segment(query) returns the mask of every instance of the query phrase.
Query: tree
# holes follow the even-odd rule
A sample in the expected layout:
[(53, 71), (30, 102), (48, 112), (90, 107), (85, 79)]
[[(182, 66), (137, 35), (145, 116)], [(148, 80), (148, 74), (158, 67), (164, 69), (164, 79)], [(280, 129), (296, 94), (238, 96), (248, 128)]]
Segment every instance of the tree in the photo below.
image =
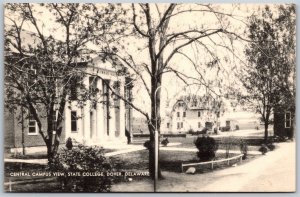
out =
[[(33, 4), (26, 3), (22, 4), (5, 4), (5, 11), (5, 106), (12, 112), (16, 112), (21, 109), (27, 112), (26, 118), (34, 119), (37, 123), (38, 132), (46, 143), (49, 162), (57, 152), (62, 132), (62, 126), (66, 104), (72, 100), (72, 90), (76, 84), (82, 89), (80, 99), (83, 101), (88, 99), (93, 92), (89, 91), (88, 87), (84, 87), (80, 81), (85, 74), (80, 68), (80, 62), (89, 60), (93, 52), (87, 45), (94, 41), (95, 36), (99, 37), (96, 44), (100, 45), (105, 40), (105, 36), (113, 25), (117, 14), (116, 9), (117, 5), (109, 4), (100, 5), (100, 9), (92, 4)], [(41, 13), (47, 14), (48, 19), (44, 20), (45, 15), (41, 15)], [(46, 123), (42, 122), (45, 118)], [(56, 134), (52, 133), (55, 129)]]
[(270, 123), (270, 119), (274, 109), (275, 108), (283, 103), (288, 97), (294, 95), (293, 91), (295, 80), (290, 79), (294, 77), (295, 71), (295, 5), (287, 5), (285, 6), (275, 7), (275, 9), (271, 9), (268, 5), (263, 9), (260, 15), (250, 17), (249, 38), (253, 41), (248, 44), (245, 53), (250, 66), (244, 67), (244, 73), (241, 78), (243, 84), (247, 91), (247, 94), (243, 96), (243, 99), (252, 105), (261, 116), (265, 126), (264, 139), (267, 143), (268, 137), (268, 128)]
[[(221, 69), (221, 58), (217, 55), (213, 46), (227, 48), (232, 44), (232, 40), (242, 38), (235, 33), (230, 31), (230, 22), (226, 21), (225, 17), (234, 18), (233, 14), (216, 10), (212, 5), (206, 4), (147, 4), (134, 4), (128, 9), (132, 16), (127, 24), (131, 24), (131, 27), (126, 26), (128, 31), (124, 31), (124, 43), (131, 41), (132, 45), (142, 43), (142, 47), (136, 51), (144, 51), (145, 58), (128, 53), (124, 55), (124, 52), (130, 51), (126, 44), (113, 47), (114, 51), (108, 50), (105, 54), (115, 56), (123, 61), (125, 66), (141, 83), (146, 91), (146, 95), (150, 98), (150, 113), (146, 109), (139, 107), (133, 103), (128, 101), (120, 96), (126, 103), (131, 103), (131, 106), (146, 117), (147, 122), (150, 135), (149, 150), (149, 167), (150, 175), (154, 178), (154, 139), (155, 129), (160, 133), (161, 116), (160, 112), (161, 106), (161, 93), (163, 85), (163, 77), (169, 74), (180, 79), (187, 85), (195, 85), (208, 88), (209, 94), (217, 94), (203, 76), (202, 69), (206, 69), (214, 67), (219, 68), (217, 72)], [(197, 25), (197, 23), (188, 23), (188, 20), (194, 17), (201, 19), (208, 15), (212, 16), (216, 22), (206, 26)], [(180, 21), (183, 17), (187, 17), (186, 25), (176, 27), (176, 22)], [(187, 51), (193, 51), (197, 54), (201, 53), (200, 62)], [(179, 59), (185, 59), (187, 65), (179, 65), (175, 62)], [(158, 168), (159, 175), (161, 178), (160, 168)], [(132, 43), (132, 38), (138, 41)], [(188, 72), (183, 68), (188, 68), (190, 66)], [(119, 39), (117, 43), (122, 43)], [(213, 80), (218, 82), (218, 79)]]

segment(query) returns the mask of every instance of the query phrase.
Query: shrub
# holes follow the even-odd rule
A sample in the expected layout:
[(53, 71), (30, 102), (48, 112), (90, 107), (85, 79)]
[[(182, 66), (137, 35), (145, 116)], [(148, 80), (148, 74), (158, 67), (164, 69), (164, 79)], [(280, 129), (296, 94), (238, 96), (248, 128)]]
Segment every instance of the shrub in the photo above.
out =
[(275, 149), (275, 145), (271, 143), (266, 146), (268, 147), (270, 151), (273, 151)]
[(215, 152), (217, 151), (218, 147), (218, 145), (214, 139), (208, 136), (202, 136), (197, 138), (194, 143), (198, 150), (197, 156), (200, 158), (200, 161), (207, 161), (211, 160), (215, 158)]
[(78, 147), (74, 148), (71, 150), (63, 148), (54, 158), (52, 162), (49, 167), (54, 172), (64, 172), (65, 176), (58, 177), (58, 179), (62, 185), (63, 192), (109, 192), (113, 181), (113, 178), (109, 176), (68, 176), (68, 173), (73, 172), (77, 172), (81, 173), (85, 172), (92, 173), (106, 172), (110, 171), (110, 172), (114, 171), (113, 165), (110, 160), (104, 157), (104, 152), (103, 148), (97, 147), (90, 147), (79, 144)]
[(154, 142), (152, 143), (151, 144), (150, 140), (146, 140), (148, 141), (145, 141), (143, 145), (145, 145), (143, 146), (149, 150), (151, 147), (152, 145), (154, 148)]
[(69, 137), (66, 142), (66, 147), (69, 151), (70, 150), (73, 148), (73, 143), (71, 138)]
[(169, 142), (168, 138), (164, 138), (166, 139), (163, 139), (161, 143), (163, 146), (167, 146)]
[(259, 149), (260, 152), (264, 155), (268, 150), (266, 145), (264, 144), (263, 143)]
[(193, 129), (189, 129), (188, 132), (188, 134), (194, 134), (195, 133)]

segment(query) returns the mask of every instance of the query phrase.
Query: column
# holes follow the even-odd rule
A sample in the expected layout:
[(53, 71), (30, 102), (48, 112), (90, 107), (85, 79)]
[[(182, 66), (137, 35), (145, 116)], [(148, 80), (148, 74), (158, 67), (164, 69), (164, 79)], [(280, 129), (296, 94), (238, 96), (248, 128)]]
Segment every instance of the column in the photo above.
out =
[[(85, 104), (83, 108), (83, 143), (84, 141), (86, 145), (89, 145), (90, 141), (90, 101), (88, 100), (84, 102), (86, 103)], [(90, 77), (86, 76), (83, 81), (85, 88), (89, 88), (89, 78)]]
[[(116, 125), (115, 120), (116, 122), (115, 113), (114, 98), (112, 96), (112, 92), (113, 91), (109, 90), (109, 139), (114, 139), (115, 137), (116, 129)], [(110, 87), (113, 87), (114, 80), (113, 82), (112, 79), (109, 83)]]
[(69, 108), (69, 104), (67, 103), (66, 102), (64, 116), (65, 116), (64, 119), (65, 136), (65, 140), (69, 137), (71, 137), (71, 112)]
[(99, 95), (97, 95), (98, 97), (98, 102), (96, 108), (96, 143), (102, 142), (104, 141), (105, 131), (103, 123), (104, 123), (104, 117), (103, 104), (99, 102), (103, 100), (103, 95), (102, 97), (103, 91), (102, 79), (101, 81), (100, 77), (97, 81), (97, 87), (99, 90)]
[(92, 131), (91, 129), (91, 139), (93, 142), (94, 143), (96, 142), (96, 138), (97, 126), (97, 120), (96, 122), (97, 118), (96, 110), (93, 106), (92, 112), (91, 123), (92, 124), (91, 127)]
[[(125, 138), (125, 103), (124, 101), (120, 99), (119, 115), (120, 117), (119, 119), (120, 123), (119, 121), (120, 129), (120, 133), (119, 137), (121, 138)], [(121, 81), (120, 86), (120, 95), (124, 97), (124, 85), (125, 85), (124, 81)]]

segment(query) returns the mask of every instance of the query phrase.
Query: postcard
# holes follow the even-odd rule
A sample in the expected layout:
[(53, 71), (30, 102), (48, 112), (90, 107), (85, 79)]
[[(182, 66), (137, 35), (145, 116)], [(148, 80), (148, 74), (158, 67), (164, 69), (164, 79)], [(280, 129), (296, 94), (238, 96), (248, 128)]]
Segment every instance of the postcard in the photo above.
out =
[(226, 4), (202, 3), (5, 3), (4, 8), (4, 183), (4, 192), (52, 192), (76, 193), (109, 192), (296, 192), (296, 142), (295, 138), (296, 80), (296, 8), (295, 4)]

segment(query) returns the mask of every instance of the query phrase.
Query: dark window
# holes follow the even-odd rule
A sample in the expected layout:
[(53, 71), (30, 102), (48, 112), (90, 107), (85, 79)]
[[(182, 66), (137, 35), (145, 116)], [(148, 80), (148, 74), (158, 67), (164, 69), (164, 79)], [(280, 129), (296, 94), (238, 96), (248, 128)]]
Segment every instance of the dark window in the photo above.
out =
[(177, 117), (180, 117), (180, 112), (177, 112)]
[(202, 116), (201, 115), (201, 112), (199, 110), (198, 112), (198, 117)]
[(57, 123), (56, 110), (53, 115), (52, 123), (52, 127), (53, 131), (56, 131)]
[(28, 129), (29, 127), (28, 133), (31, 134), (37, 134), (36, 121), (33, 117), (31, 113), (29, 116), (29, 122)]
[(183, 128), (183, 122), (181, 122), (181, 128)]
[(201, 126), (201, 123), (199, 121), (198, 123), (198, 128), (202, 127)]
[(75, 111), (71, 111), (71, 131), (73, 132), (77, 132), (77, 112)]
[(169, 128), (170, 127), (170, 123), (167, 123), (167, 128)]
[(290, 112), (286, 112), (285, 115), (285, 128), (291, 128), (291, 113)]
[(93, 93), (95, 93), (97, 90), (97, 78), (95, 77), (89, 77), (89, 91)]
[(180, 129), (180, 124), (181, 123), (177, 122), (177, 129)]
[(186, 112), (183, 112), (183, 117), (186, 117)]
[(78, 98), (78, 93), (79, 83), (79, 79), (77, 78), (71, 78), (70, 81), (70, 99), (73, 100), (77, 100)]

